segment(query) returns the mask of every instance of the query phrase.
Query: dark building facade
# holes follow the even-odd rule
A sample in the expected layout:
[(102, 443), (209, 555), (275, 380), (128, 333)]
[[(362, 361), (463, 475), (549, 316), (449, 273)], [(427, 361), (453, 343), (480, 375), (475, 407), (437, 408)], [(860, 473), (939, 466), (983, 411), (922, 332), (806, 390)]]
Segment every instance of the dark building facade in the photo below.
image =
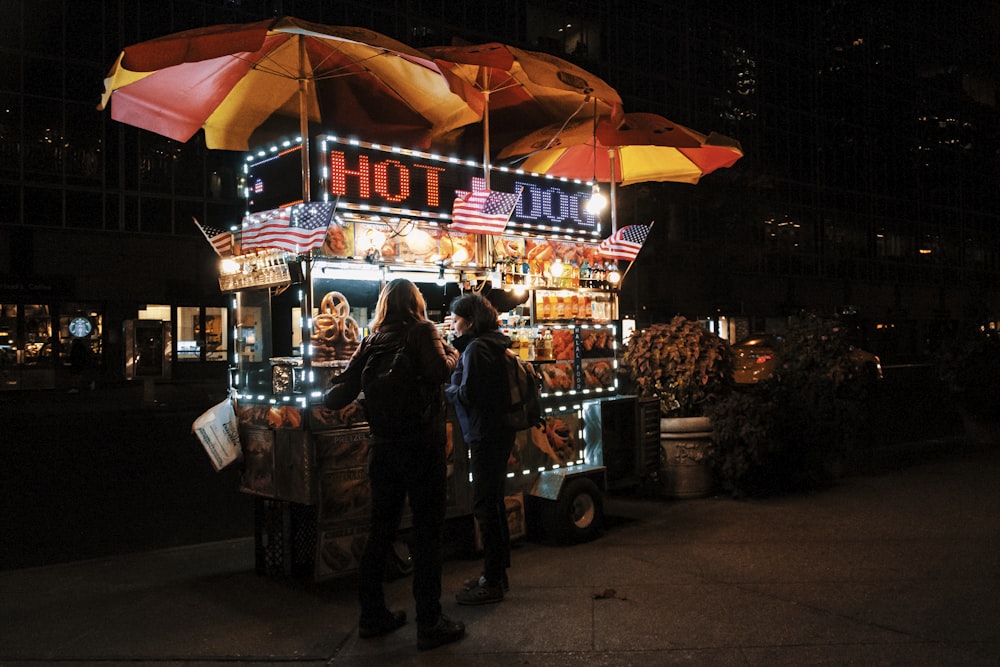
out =
[(687, 0), (607, 3), (500, 0), (491, 3), (220, 0), (3, 0), (0, 47), (6, 64), (0, 74), (0, 384), (5, 389), (57, 388), (69, 380), (71, 341), (84, 331), (105, 382), (130, 377), (128, 321), (153, 319), (170, 323), (164, 365), (151, 371), (178, 381), (226, 380), (225, 299), (218, 289), (214, 254), (191, 219), (219, 227), (238, 223), (246, 207), (240, 188), (241, 154), (206, 150), (200, 135), (183, 144), (115, 122), (96, 108), (103, 78), (123, 46), (191, 27), (258, 20), (283, 14), (323, 23), (369, 27), (418, 48), (453, 41), (500, 41), (560, 55), (598, 74), (622, 93), (626, 111), (650, 111), (704, 132), (712, 130), (741, 140), (745, 155), (733, 168), (711, 174), (697, 185), (647, 184), (629, 186), (618, 191), (618, 224), (655, 222), (652, 234), (623, 285), (623, 312), (635, 315), (640, 325), (679, 313), (729, 325), (728, 336), (781, 325), (784, 318), (802, 309), (854, 315), (875, 349), (890, 361), (921, 358), (941, 325), (968, 317), (986, 323), (1000, 316), (1000, 119), (995, 98), (1000, 69), (998, 10), (993, 2), (968, 3), (960, 13), (947, 8), (889, 9), (854, 1), (723, 3)]

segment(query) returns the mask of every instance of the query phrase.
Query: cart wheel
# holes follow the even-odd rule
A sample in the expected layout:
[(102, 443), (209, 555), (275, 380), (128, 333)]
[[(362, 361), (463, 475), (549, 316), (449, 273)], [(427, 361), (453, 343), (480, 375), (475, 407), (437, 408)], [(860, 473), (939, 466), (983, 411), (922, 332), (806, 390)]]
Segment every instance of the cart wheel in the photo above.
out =
[(593, 540), (598, 536), (603, 522), (603, 496), (598, 487), (592, 480), (585, 478), (577, 478), (568, 483), (554, 502), (548, 502), (543, 505), (541, 517), (544, 531), (549, 538), (560, 544), (570, 544)]

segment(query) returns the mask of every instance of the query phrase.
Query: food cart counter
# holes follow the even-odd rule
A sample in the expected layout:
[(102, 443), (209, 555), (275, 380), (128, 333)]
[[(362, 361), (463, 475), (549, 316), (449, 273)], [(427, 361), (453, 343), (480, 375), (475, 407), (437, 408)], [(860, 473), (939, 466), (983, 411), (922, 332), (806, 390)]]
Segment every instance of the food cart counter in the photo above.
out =
[[(321, 402), (333, 376), (341, 372), (365, 335), (381, 288), (396, 276), (410, 279), (422, 290), (431, 320), (443, 323), (450, 301), (464, 292), (479, 291), (495, 304), (516, 352), (534, 364), (541, 378), (545, 427), (518, 432), (508, 471), (512, 534), (523, 534), (532, 527), (566, 542), (590, 539), (599, 531), (603, 493), (607, 486), (641, 474), (644, 443), (647, 415), (637, 397), (618, 394), (617, 361), (620, 338), (615, 264), (602, 261), (598, 251), (600, 227), (578, 204), (589, 191), (585, 184), (556, 184), (519, 174), (505, 174), (494, 183), (523, 193), (505, 232), (494, 237), (456, 232), (447, 223), (446, 216), (427, 207), (446, 198), (430, 191), (431, 179), (439, 190), (472, 178), (469, 165), (450, 162), (430, 167), (433, 158), (412, 151), (388, 157), (376, 148), (326, 140), (318, 190), (336, 206), (322, 244), (303, 254), (275, 248), (248, 248), (236, 238), (239, 254), (223, 262), (219, 285), (232, 295), (233, 355), (230, 377), (243, 449), (241, 491), (258, 496), (258, 570), (302, 573), (322, 580), (354, 569), (366, 528), (369, 497), (366, 474), (368, 431), (358, 410), (330, 411)], [(467, 446), (453, 417), (448, 420), (448, 517), (473, 528)], [(248, 180), (259, 192), (270, 192), (266, 175), (276, 167), (269, 162), (265, 168), (249, 168)], [(420, 205), (405, 209), (401, 184), (408, 193), (422, 192)], [(606, 466), (605, 440), (630, 452), (610, 454), (616, 468)], [(376, 208), (370, 200), (380, 193), (394, 205)], [(397, 172), (396, 180), (386, 179), (387, 169)]]

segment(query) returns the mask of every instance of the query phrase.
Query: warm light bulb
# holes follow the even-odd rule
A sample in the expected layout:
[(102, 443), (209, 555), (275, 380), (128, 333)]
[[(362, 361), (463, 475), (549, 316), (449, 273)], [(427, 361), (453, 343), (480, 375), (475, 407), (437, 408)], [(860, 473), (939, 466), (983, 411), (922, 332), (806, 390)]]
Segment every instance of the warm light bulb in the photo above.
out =
[(620, 282), (621, 276), (617, 269), (611, 269), (607, 275), (607, 279), (608, 283), (612, 285), (616, 285)]
[(586, 211), (592, 215), (598, 215), (603, 211), (607, 204), (607, 200), (601, 192), (598, 184), (594, 184), (591, 197), (586, 205)]

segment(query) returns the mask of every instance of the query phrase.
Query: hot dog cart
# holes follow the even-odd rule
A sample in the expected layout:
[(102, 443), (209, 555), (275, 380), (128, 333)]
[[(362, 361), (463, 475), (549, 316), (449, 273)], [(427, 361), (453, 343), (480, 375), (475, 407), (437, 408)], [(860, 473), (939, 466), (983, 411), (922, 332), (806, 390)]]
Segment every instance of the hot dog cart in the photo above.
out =
[[(449, 223), (455, 192), (483, 187), (482, 164), (321, 135), (312, 164), (314, 198), (330, 203), (331, 221), (321, 245), (301, 254), (281, 248), (243, 248), (254, 215), (294, 206), (301, 185), (300, 146), (258, 152), (246, 160), (249, 222), (236, 236), (236, 255), (223, 261), (219, 286), (231, 295), (233, 351), (230, 375), (242, 445), (241, 491), (257, 496), (256, 529), (258, 572), (306, 575), (319, 581), (354, 570), (367, 528), (369, 493), (366, 476), (368, 429), (356, 405), (337, 412), (323, 407), (323, 394), (367, 333), (380, 288), (395, 277), (407, 277), (421, 288), (431, 320), (442, 323), (450, 300), (466, 291), (480, 291), (496, 305), (517, 353), (533, 362), (541, 377), (545, 427), (519, 432), (508, 468), (508, 508), (513, 537), (533, 531), (564, 543), (594, 538), (600, 526), (605, 490), (642, 483), (659, 469), (659, 404), (619, 393), (617, 377), (620, 336), (615, 266), (600, 258), (601, 220), (583, 211), (590, 185), (504, 170), (490, 171), (490, 189), (522, 193), (505, 230), (496, 236), (455, 233)], [(468, 450), (453, 414), (448, 419), (448, 516), (452, 534), (475, 545)]]

